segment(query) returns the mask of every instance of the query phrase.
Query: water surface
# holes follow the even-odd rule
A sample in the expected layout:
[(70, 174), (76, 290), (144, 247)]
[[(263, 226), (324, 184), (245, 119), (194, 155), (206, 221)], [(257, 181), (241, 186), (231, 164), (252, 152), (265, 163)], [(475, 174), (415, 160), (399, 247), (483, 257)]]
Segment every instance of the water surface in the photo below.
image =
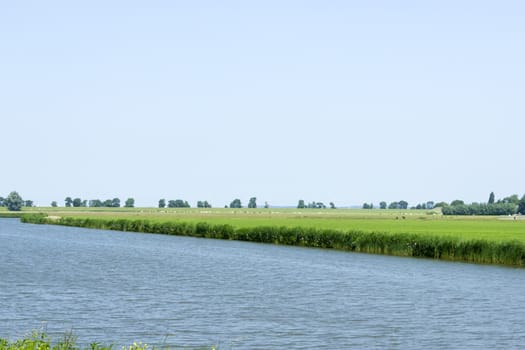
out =
[(182, 237), (23, 224), (16, 219), (0, 219), (0, 337), (19, 338), (33, 329), (45, 329), (56, 336), (72, 329), (83, 345), (96, 340), (105, 344), (128, 345), (135, 341), (186, 348), (216, 344), (222, 349), (447, 349), (520, 349), (525, 343), (525, 270), (511, 268), (361, 254), (317, 249)]

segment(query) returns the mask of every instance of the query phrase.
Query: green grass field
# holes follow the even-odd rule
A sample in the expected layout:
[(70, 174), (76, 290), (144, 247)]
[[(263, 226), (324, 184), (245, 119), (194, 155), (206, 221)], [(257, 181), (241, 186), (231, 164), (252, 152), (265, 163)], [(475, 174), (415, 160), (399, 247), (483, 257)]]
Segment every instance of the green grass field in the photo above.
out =
[(228, 209), (224, 208), (204, 209), (193, 208), (189, 209), (127, 208), (55, 208), (24, 208), (22, 213), (35, 212), (43, 212), (50, 216), (63, 217), (83, 217), (113, 219), (144, 219), (160, 222), (186, 222), (190, 223), (205, 222), (212, 224), (228, 224), (238, 228), (250, 228), (262, 226), (297, 227), (338, 230), (342, 231), (357, 230), (365, 232), (398, 233), (430, 235), (435, 236), (451, 236), (466, 240), (477, 239), (500, 242), (515, 240), (525, 243), (525, 218), (501, 217), (471, 216), (442, 216), (439, 211), (415, 210), (401, 210), (321, 209)]

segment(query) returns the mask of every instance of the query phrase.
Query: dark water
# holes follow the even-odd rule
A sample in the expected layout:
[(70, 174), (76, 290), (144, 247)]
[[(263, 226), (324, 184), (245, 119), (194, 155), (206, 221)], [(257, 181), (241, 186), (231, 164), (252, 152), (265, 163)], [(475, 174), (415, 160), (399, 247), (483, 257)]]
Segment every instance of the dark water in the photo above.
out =
[(0, 219), (0, 337), (19, 338), (32, 330), (44, 328), (56, 336), (72, 329), (83, 345), (96, 340), (105, 344), (128, 345), (135, 341), (190, 348), (220, 343), (220, 349), (517, 349), (525, 347), (525, 270), (509, 268), (359, 254), (324, 250), (158, 235), (141, 234), (22, 224), (15, 219)]

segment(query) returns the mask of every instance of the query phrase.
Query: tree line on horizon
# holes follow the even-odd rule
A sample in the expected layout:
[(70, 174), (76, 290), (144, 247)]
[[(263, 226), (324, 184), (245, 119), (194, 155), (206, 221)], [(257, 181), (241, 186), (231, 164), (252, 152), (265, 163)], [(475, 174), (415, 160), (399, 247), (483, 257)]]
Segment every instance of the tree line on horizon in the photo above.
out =
[[(449, 203), (445, 202), (434, 203), (433, 201), (429, 201), (415, 205), (409, 208), (407, 200), (395, 201), (388, 204), (384, 201), (379, 202), (379, 209), (426, 209), (431, 210), (437, 208), (441, 208), (443, 215), (509, 215), (520, 214), (525, 215), (525, 194), (521, 198), (516, 194), (496, 200), (494, 192), (490, 192), (487, 203), (481, 203), (475, 202), (467, 204), (462, 200), (455, 200)], [(66, 197), (64, 201), (65, 207), (105, 207), (116, 208), (121, 207), (121, 200), (117, 198), (102, 200), (98, 199), (86, 200), (79, 198)], [(11, 211), (17, 211), (24, 207), (33, 207), (33, 201), (29, 200), (23, 200), (21, 196), (16, 191), (12, 191), (6, 198), (0, 196), (0, 207), (6, 207)], [(172, 200), (160, 199), (158, 203), (158, 208), (191, 208), (191, 205), (185, 200), (180, 199)], [(297, 205), (297, 209), (325, 209), (329, 208), (323, 202), (315, 201), (307, 203), (301, 198)], [(239, 198), (235, 198), (230, 204), (223, 207), (227, 208), (243, 208), (242, 202)], [(196, 208), (212, 208), (212, 204), (206, 201), (197, 201)], [(251, 197), (248, 202), (247, 208), (257, 208), (257, 197)], [(124, 204), (124, 208), (133, 208), (135, 204), (134, 198), (127, 198)], [(373, 203), (363, 203), (362, 209), (374, 209), (375, 207)], [(337, 209), (334, 203), (330, 202), (329, 209)], [(51, 207), (58, 207), (57, 201), (51, 203)], [(265, 201), (264, 208), (269, 208), (269, 203)]]
[(484, 203), (480, 203), (474, 202), (466, 205), (462, 200), (456, 200), (450, 203), (450, 205), (446, 205), (441, 208), (444, 215), (511, 215), (520, 214), (525, 215), (525, 194), (520, 199), (517, 194), (502, 198), (496, 201), (494, 193), (490, 192), (488, 202)]
[[(164, 207), (173, 208), (190, 208), (191, 206), (187, 201), (180, 199), (166, 201), (166, 199), (160, 199), (158, 203), (158, 208), (166, 208)], [(238, 198), (236, 198), (228, 205), (223, 206), (226, 208), (243, 208), (242, 201)], [(212, 206), (207, 200), (203, 201), (198, 200), (196, 207), (199, 208), (212, 208)], [(257, 208), (256, 197), (250, 197), (247, 208)], [(265, 201), (264, 208), (269, 208), (269, 204)]]
[[(121, 206), (121, 202), (119, 198), (116, 197), (112, 199), (107, 199), (103, 201), (99, 199), (83, 200), (78, 197), (76, 198), (66, 197), (64, 201), (65, 203), (65, 207), (110, 207), (117, 208)], [(125, 202), (124, 207), (130, 208), (134, 208), (134, 202), (135, 202), (134, 198), (128, 198)], [(57, 202), (54, 200), (51, 204), (52, 207), (57, 207)]]
[[(475, 202), (467, 204), (462, 200), (453, 200), (451, 203), (443, 202), (434, 203), (432, 200), (425, 203), (421, 203), (409, 208), (411, 209), (428, 209), (441, 208), (443, 215), (511, 215), (520, 214), (525, 215), (525, 194), (521, 198), (516, 194), (503, 198), (496, 201), (494, 192), (490, 192), (487, 203), (481, 203)], [(408, 203), (405, 201), (393, 202), (388, 205), (383, 200), (379, 205), (379, 209), (408, 209)], [(364, 203), (362, 209), (374, 209), (373, 203)]]

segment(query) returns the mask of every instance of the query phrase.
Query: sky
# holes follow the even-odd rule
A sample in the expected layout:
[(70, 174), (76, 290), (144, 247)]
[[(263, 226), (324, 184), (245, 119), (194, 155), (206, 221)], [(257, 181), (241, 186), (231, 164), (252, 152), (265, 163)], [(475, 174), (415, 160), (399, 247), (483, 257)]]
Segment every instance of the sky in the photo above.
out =
[(218, 208), (239, 197), (244, 205), (255, 196), (259, 205), (296, 205), (298, 200), (332, 202), (339, 206), (406, 200), (411, 205), (428, 201), (486, 202), (492, 190), (498, 199), (513, 194), (524, 195), (523, 137), (525, 130), (525, 1), (444, 0), (436, 1), (271, 1), (131, 1), (21, 1), (0, 1), (0, 131), (1, 135), (0, 197), (14, 190), (37, 205), (48, 206), (53, 200), (63, 206), (65, 196), (87, 199), (134, 198), (136, 206), (156, 206), (159, 199), (207, 200)]

